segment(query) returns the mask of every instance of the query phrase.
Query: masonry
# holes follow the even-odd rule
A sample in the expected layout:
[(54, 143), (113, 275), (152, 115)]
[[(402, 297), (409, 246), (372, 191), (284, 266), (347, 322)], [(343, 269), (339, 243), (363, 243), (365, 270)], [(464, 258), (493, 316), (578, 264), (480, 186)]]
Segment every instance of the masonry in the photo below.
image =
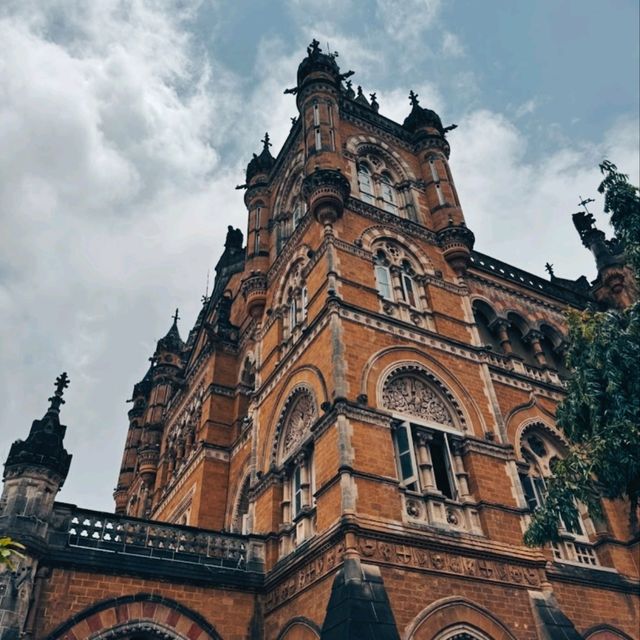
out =
[(167, 335), (158, 342), (148, 371), (134, 388), (113, 514), (54, 501), (72, 464), (59, 415), (68, 378), (60, 375), (44, 418), (34, 421), (27, 439), (14, 442), (5, 466), (0, 530), (27, 545), (26, 555), (13, 570), (0, 573), (0, 638), (67, 639), (277, 640), (346, 639), (462, 640), (637, 639), (639, 622), (638, 532), (630, 529), (627, 505), (603, 499), (603, 517), (595, 519), (580, 505), (580, 524), (548, 548), (530, 549), (521, 541), (532, 511), (542, 503), (554, 460), (566, 453), (567, 441), (554, 422), (555, 408), (565, 395), (565, 311), (587, 307), (622, 308), (634, 298), (633, 279), (616, 244), (605, 240), (587, 211), (573, 215), (581, 241), (597, 257), (597, 280), (543, 279), (475, 250), (449, 166), (448, 127), (411, 92), (408, 116), (401, 125), (382, 116), (374, 93), (369, 100), (314, 40), (299, 67), (293, 94), (299, 113), (282, 148), (274, 158), (268, 134), (246, 169), (247, 234), (230, 226), (213, 290), (184, 341), (179, 333), (177, 313)]

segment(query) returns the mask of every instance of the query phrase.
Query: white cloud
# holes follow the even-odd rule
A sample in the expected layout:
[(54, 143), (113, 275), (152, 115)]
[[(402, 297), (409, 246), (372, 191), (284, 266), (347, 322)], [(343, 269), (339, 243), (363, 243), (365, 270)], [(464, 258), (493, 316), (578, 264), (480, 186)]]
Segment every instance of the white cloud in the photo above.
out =
[(441, 0), (376, 0), (376, 7), (377, 16), (388, 36), (394, 40), (400, 40), (406, 42), (413, 42), (425, 31), (431, 28), (435, 22), (441, 10)]
[(444, 57), (457, 58), (464, 56), (465, 50), (463, 45), (458, 36), (450, 32), (445, 31), (442, 42), (441, 52)]
[[(545, 262), (554, 262), (557, 276), (575, 278), (583, 273), (589, 277), (595, 277), (595, 265), (589, 253), (583, 249), (573, 227), (570, 214), (576, 212), (579, 195), (594, 197), (593, 211), (601, 211), (603, 202), (596, 189), (601, 179), (597, 166), (603, 158), (610, 158), (631, 175), (638, 176), (638, 120), (622, 120), (603, 135), (599, 144), (566, 144), (547, 156), (532, 160), (527, 157), (527, 137), (504, 115), (480, 109), (461, 120), (459, 129), (450, 136), (452, 148), (452, 170), (468, 225), (476, 233), (477, 249), (535, 273), (542, 273)], [(607, 217), (602, 215), (599, 224), (607, 232)]]
[(107, 509), (126, 428), (126, 399), (157, 339), (166, 332), (174, 306), (182, 306), (183, 328), (194, 319), (208, 268), (217, 257), (227, 223), (244, 226), (242, 196), (232, 188), (240, 173), (237, 166), (222, 171), (213, 142), (231, 124), (237, 103), (222, 92), (213, 95), (210, 88), (233, 84), (227, 73), (211, 70), (206, 59), (195, 49), (183, 23), (191, 14), (170, 3), (16, 3), (0, 18), (0, 145), (9, 152), (0, 156), (0, 313), (4, 317), (0, 334), (5, 365), (0, 376), (3, 410), (2, 446), (27, 432), (31, 420), (44, 412), (50, 384), (63, 367), (69, 370), (72, 383), (62, 418), (69, 424), (68, 448), (76, 453), (66, 497)]

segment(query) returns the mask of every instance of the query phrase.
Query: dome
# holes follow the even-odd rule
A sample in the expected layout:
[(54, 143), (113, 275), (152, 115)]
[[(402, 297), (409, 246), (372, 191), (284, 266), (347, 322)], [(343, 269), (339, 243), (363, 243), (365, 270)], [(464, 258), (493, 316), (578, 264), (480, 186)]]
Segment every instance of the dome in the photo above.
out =
[(246, 183), (248, 184), (254, 177), (260, 173), (269, 173), (275, 162), (275, 158), (270, 154), (269, 148), (271, 145), (268, 133), (266, 133), (263, 141), (264, 145), (263, 149), (260, 155), (253, 154), (253, 158), (249, 163), (246, 170)]
[(441, 120), (438, 114), (433, 110), (421, 107), (417, 99), (419, 97), (411, 90), (409, 98), (413, 106), (410, 115), (403, 121), (403, 127), (413, 133), (422, 128), (430, 128), (435, 129), (443, 136), (445, 132)]
[(340, 74), (340, 69), (335, 59), (337, 54), (324, 54), (319, 46), (319, 42), (314, 39), (307, 49), (307, 57), (303, 59), (298, 68), (297, 75), (297, 86), (300, 87), (307, 76), (314, 72), (324, 73), (338, 77)]

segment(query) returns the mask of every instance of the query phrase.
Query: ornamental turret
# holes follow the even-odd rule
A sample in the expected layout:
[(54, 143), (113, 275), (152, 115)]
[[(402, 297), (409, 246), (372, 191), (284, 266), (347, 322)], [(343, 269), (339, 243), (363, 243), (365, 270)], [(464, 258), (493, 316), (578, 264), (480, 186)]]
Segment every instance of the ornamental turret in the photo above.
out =
[(67, 374), (63, 372), (56, 380), (56, 391), (50, 399), (50, 405), (42, 419), (33, 421), (29, 435), (26, 440), (18, 440), (13, 443), (5, 464), (3, 480), (4, 485), (1, 503), (3, 528), (13, 529), (17, 527), (20, 539), (25, 541), (32, 536), (39, 538), (42, 534), (41, 528), (45, 527), (52, 510), (54, 501), (67, 476), (72, 456), (66, 450), (63, 442), (67, 427), (61, 424), (59, 419), (60, 407), (64, 403), (63, 396), (64, 389), (70, 384)]
[(0, 572), (0, 640), (7, 640), (22, 637), (33, 595), (34, 585), (38, 574), (39, 558), (46, 552), (49, 530), (53, 517), (54, 501), (67, 476), (72, 457), (64, 447), (65, 426), (60, 423), (59, 416), (64, 390), (70, 384), (66, 372), (56, 378), (56, 391), (50, 399), (50, 405), (42, 419), (33, 421), (29, 435), (26, 440), (17, 440), (12, 444), (4, 469), (4, 484), (0, 506), (0, 537), (8, 536), (24, 545), (25, 549), (23, 556), (18, 558), (11, 570)]
[(445, 134), (456, 128), (456, 124), (444, 127), (439, 116), (435, 111), (421, 106), (417, 94), (411, 91), (408, 97), (413, 108), (401, 126), (414, 136), (416, 151), (420, 160), (426, 195), (434, 230), (438, 235), (438, 240), (443, 250), (444, 256), (458, 274), (464, 273), (469, 262), (475, 238), (473, 234), (466, 226), (463, 214), (448, 163), (450, 148)]
[[(263, 150), (259, 156), (255, 155), (247, 168), (246, 191), (244, 199), (248, 214), (246, 260), (247, 269), (254, 277), (263, 278), (269, 266), (270, 222), (271, 215), (270, 206), (270, 192), (268, 182), (269, 174), (275, 162), (270, 152), (271, 144), (269, 134), (265, 133), (263, 140)], [(259, 302), (257, 311), (251, 303), (249, 312), (260, 315), (264, 302)]]
[(304, 142), (305, 160), (305, 179), (303, 183), (302, 192), (312, 215), (322, 223), (331, 223), (341, 216), (350, 188), (349, 183), (344, 174), (346, 168), (343, 157), (340, 152), (341, 146), (339, 120), (339, 98), (342, 80), (351, 75), (352, 71), (342, 74), (336, 61), (338, 53), (323, 53), (318, 42), (315, 38), (307, 49), (307, 56), (299, 65), (297, 76), (297, 87), (287, 92), (295, 93)]

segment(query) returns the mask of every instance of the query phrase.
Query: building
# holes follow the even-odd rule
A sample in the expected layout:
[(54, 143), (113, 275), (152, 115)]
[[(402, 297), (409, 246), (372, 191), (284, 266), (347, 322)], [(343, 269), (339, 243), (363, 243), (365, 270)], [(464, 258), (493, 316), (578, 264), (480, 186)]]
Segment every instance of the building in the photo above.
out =
[(620, 307), (631, 300), (633, 282), (616, 245), (595, 228), (588, 212), (573, 216), (581, 239), (597, 258), (598, 280), (542, 279), (473, 250), (474, 235), (466, 225), (449, 166), (448, 127), (411, 92), (410, 111), (402, 126), (380, 115), (374, 94), (369, 102), (314, 40), (299, 67), (294, 94), (300, 114), (276, 158), (271, 153), (268, 135), (246, 169), (245, 199), (248, 215), (246, 247), (242, 232), (230, 227), (213, 288), (185, 342), (179, 334), (177, 313), (167, 335), (159, 341), (148, 372), (134, 388), (122, 465), (115, 494), (115, 513), (102, 513), (54, 501), (70, 465), (59, 415), (67, 375), (61, 376), (45, 418), (34, 422), (28, 439), (15, 442), (5, 464), (1, 530), (26, 543), (29, 552), (16, 571), (1, 574), (0, 637), (57, 640), (111, 639), (426, 640), (638, 639), (639, 612), (638, 535), (630, 530), (625, 505), (604, 501), (606, 518), (595, 521), (584, 511), (581, 524), (550, 549), (526, 549), (521, 540), (530, 512), (544, 497), (544, 485), (554, 458), (562, 456), (567, 442), (554, 424), (554, 409), (563, 396), (564, 311), (591, 303)]

